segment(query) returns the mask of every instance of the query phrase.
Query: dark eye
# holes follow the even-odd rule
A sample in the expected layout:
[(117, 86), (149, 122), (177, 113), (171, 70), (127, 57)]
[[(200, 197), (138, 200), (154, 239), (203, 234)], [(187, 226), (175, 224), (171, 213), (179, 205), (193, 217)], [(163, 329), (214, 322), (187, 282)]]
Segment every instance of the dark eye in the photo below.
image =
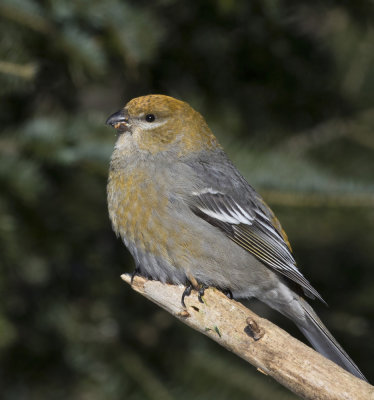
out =
[(155, 115), (153, 114), (148, 114), (145, 116), (145, 120), (148, 122), (153, 122), (155, 119)]

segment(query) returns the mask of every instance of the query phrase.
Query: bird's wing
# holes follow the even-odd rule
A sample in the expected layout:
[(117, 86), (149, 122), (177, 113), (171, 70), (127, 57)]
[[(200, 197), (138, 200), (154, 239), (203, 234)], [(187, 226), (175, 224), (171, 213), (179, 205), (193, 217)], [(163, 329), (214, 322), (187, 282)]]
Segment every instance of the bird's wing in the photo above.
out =
[(189, 198), (189, 205), (192, 211), (198, 216), (219, 229), (234, 242), (246, 250), (267, 266), (295, 282), (302, 287), (306, 295), (313, 298), (317, 298), (324, 302), (322, 298), (298, 269), (290, 248), (287, 237), (273, 213), (262, 199), (237, 171), (235, 167), (231, 166), (231, 172), (235, 172), (236, 177), (231, 174), (230, 179), (234, 179), (234, 183), (229, 182), (224, 173), (220, 174), (221, 179), (212, 179), (216, 186), (207, 186), (194, 191)]

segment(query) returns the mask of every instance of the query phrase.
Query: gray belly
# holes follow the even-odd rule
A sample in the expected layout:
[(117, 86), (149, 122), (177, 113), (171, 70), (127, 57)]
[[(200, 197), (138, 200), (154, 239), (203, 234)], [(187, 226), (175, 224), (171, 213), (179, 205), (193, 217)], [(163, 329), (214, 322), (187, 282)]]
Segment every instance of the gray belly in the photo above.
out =
[(140, 246), (130, 242), (125, 242), (142, 274), (153, 279), (176, 284), (187, 284), (189, 276), (193, 276), (199, 283), (223, 289), (230, 289), (238, 297), (255, 297), (261, 299), (263, 293), (276, 289), (279, 279), (277, 275), (253, 256), (228, 238), (216, 228), (201, 220), (193, 221), (196, 216), (192, 214), (188, 224), (183, 220), (183, 230), (177, 218), (175, 225), (171, 224), (163, 244), (164, 248), (157, 251), (161, 256), (146, 250), (140, 250)]

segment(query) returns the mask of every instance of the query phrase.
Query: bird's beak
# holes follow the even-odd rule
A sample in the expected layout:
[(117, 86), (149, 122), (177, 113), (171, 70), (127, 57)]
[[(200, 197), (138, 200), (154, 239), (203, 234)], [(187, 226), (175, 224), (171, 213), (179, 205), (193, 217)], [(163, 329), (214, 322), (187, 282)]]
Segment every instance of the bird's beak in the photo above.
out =
[(122, 133), (130, 130), (130, 126), (128, 117), (123, 109), (113, 114), (106, 120), (106, 124), (111, 126), (116, 129), (118, 133)]

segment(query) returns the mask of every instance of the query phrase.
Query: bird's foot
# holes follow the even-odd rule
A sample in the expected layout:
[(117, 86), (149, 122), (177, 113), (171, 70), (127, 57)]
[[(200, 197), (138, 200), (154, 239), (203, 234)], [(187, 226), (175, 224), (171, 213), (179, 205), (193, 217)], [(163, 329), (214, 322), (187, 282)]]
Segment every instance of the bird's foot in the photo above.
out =
[[(181, 302), (182, 305), (185, 309), (186, 307), (184, 300), (186, 296), (187, 297), (191, 294), (192, 290), (193, 289), (197, 290), (198, 294), (198, 298), (199, 302), (204, 303), (203, 297), (205, 292), (205, 290), (210, 286), (203, 284), (198, 284), (196, 280), (194, 278), (193, 282), (189, 281), (182, 295)], [(233, 299), (233, 295), (231, 290), (229, 289), (220, 289), (229, 299)]]
[(184, 300), (186, 296), (188, 297), (191, 293), (193, 287), (191, 283), (189, 283), (186, 287), (182, 295), (181, 302), (182, 305), (185, 309), (186, 307)]
[(190, 280), (188, 280), (188, 284), (185, 289), (182, 295), (182, 299), (181, 300), (182, 306), (186, 308), (185, 302), (184, 301), (185, 297), (188, 297), (191, 293), (193, 288), (194, 289), (198, 292), (198, 300), (202, 303), (204, 303), (203, 298), (205, 290), (206, 288), (207, 290), (208, 286), (204, 284), (200, 284), (196, 281), (195, 277), (194, 279), (192, 276)]
[(230, 299), (233, 299), (233, 295), (231, 290), (229, 289), (223, 289), (222, 292), (224, 294)]
[(202, 298), (204, 295), (205, 291), (208, 287), (207, 285), (201, 284), (199, 288), (198, 289), (198, 299), (201, 303), (205, 303), (204, 302)]
[(136, 276), (140, 274), (140, 268), (138, 267), (136, 267), (133, 272), (131, 276), (131, 279), (130, 282), (132, 286), (133, 282), (133, 281), (135, 277)]

